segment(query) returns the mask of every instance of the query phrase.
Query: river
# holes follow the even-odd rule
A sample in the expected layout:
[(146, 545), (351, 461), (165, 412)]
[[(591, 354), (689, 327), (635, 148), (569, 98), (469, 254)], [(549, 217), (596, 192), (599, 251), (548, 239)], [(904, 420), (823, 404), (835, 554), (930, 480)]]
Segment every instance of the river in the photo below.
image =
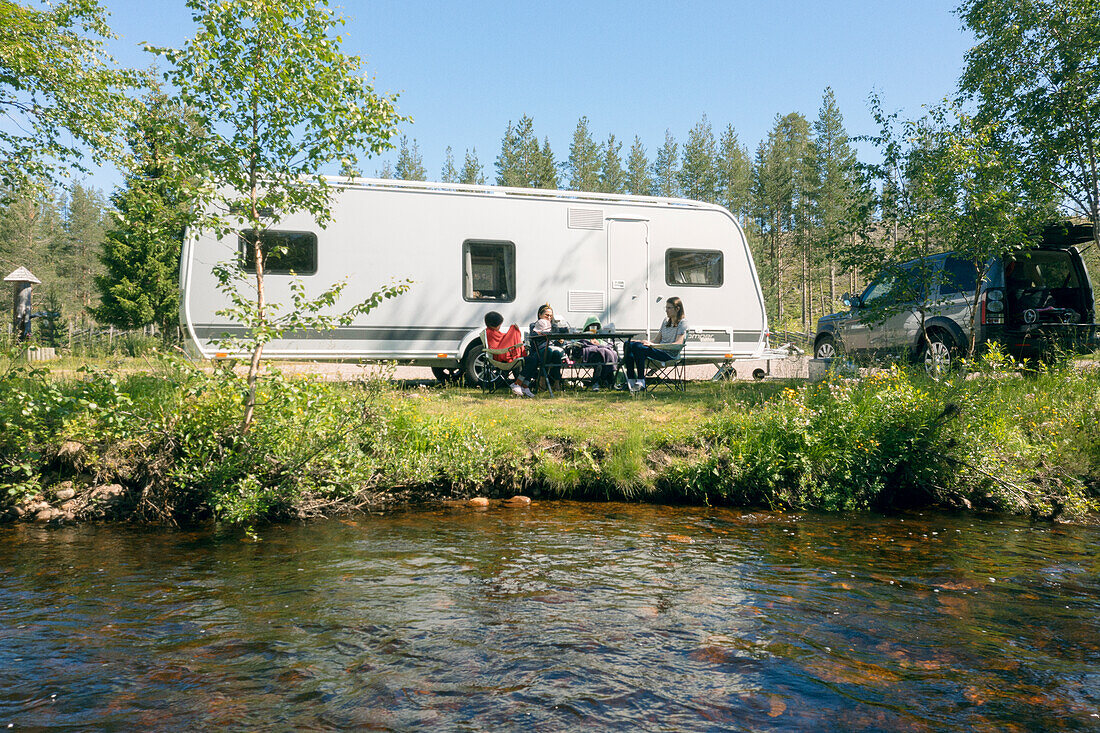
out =
[(0, 730), (564, 730), (1036, 730), (1100, 730), (1100, 528), (925, 513), (887, 517), (792, 514), (642, 505), (541, 502), (525, 508), (408, 510), (382, 515), (259, 528), (257, 541), (235, 531), (181, 531), (107, 525), (49, 529), (28, 525), (0, 526)]

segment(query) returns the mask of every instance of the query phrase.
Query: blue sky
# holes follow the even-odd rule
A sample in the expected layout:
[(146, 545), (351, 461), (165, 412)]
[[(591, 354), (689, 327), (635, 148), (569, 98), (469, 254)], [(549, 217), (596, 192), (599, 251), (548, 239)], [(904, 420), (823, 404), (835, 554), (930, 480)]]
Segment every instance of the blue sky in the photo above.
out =
[[(651, 160), (669, 128), (680, 143), (705, 112), (718, 134), (731, 122), (750, 151), (768, 133), (776, 115), (796, 111), (815, 119), (825, 87), (832, 86), (851, 135), (873, 132), (867, 98), (876, 89), (889, 107), (913, 116), (954, 91), (965, 52), (973, 43), (952, 11), (957, 2), (944, 0), (755, 1), (741, 0), (503, 2), (499, 0), (350, 0), (332, 3), (349, 20), (343, 31), (346, 52), (361, 55), (378, 91), (398, 92), (400, 112), (415, 119), (401, 131), (417, 141), (431, 180), (439, 177), (446, 146), (452, 146), (459, 166), (466, 148), (475, 148), (490, 181), (506, 124), (530, 114), (540, 139), (547, 136), (558, 160), (565, 160), (578, 116), (586, 115), (598, 140), (613, 132), (624, 143), (623, 158), (635, 134), (640, 136)], [(182, 0), (103, 0), (118, 40), (110, 44), (111, 53), (124, 65), (147, 66), (154, 59), (141, 51), (140, 43), (182, 46), (193, 26)], [(116, 171), (103, 170), (93, 176), (90, 183), (109, 190), (121, 180)], [(396, 152), (362, 165), (369, 176)]]

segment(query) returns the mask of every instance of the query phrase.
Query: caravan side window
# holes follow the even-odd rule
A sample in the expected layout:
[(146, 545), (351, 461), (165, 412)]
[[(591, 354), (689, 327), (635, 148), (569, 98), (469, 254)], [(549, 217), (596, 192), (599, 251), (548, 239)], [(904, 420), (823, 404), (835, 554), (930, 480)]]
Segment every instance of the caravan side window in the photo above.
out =
[(722, 251), (682, 249), (668, 249), (666, 253), (665, 262), (666, 284), (675, 286), (720, 287), (724, 282), (723, 255)]
[[(261, 248), (264, 253), (265, 267), (265, 274), (285, 275), (294, 274), (303, 276), (317, 274), (317, 235), (311, 232), (303, 232), (264, 230), (260, 234)], [(251, 243), (256, 235), (255, 230), (245, 230), (238, 235), (239, 264), (242, 270), (249, 272), (255, 272), (255, 257)]]
[(509, 241), (467, 240), (463, 242), (463, 297), (466, 301), (511, 302), (515, 300), (515, 244)]

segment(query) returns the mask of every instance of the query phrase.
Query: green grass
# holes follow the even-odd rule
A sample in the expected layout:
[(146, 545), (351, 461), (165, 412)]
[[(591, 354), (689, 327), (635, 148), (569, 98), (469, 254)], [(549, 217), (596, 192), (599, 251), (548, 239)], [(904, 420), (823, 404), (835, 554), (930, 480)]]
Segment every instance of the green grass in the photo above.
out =
[[(1030, 513), (1040, 516), (1083, 516), (1094, 509), (1100, 475), (1100, 369), (1060, 369), (1021, 376), (988, 359), (976, 375), (935, 381), (918, 372), (885, 369), (863, 379), (834, 378), (817, 384), (778, 381), (689, 384), (686, 393), (564, 392), (531, 400), (461, 388), (406, 388), (380, 380), (339, 383), (273, 372), (262, 381), (254, 429), (240, 436), (242, 378), (165, 359), (104, 369), (11, 367), (0, 371), (0, 508), (37, 494), (48, 498), (59, 482), (72, 481), (87, 495), (96, 484), (119, 483), (132, 492), (132, 516), (155, 520), (212, 517), (232, 522), (319, 514), (386, 501), (480, 494), (632, 499), (841, 510), (931, 505)], [(83, 446), (78, 462), (61, 460), (58, 447), (68, 441)]]
[(503, 441), (533, 444), (549, 436), (575, 443), (607, 445), (636, 435), (645, 443), (687, 443), (702, 419), (730, 409), (748, 409), (774, 398), (786, 385), (785, 381), (763, 383), (695, 382), (688, 385), (685, 394), (665, 390), (639, 395), (616, 391), (591, 392), (580, 390), (559, 391), (553, 399), (543, 395), (533, 399), (518, 399), (505, 392), (486, 393), (475, 389), (455, 388), (420, 391), (420, 410), (430, 416), (462, 415), (481, 427), (489, 437)]

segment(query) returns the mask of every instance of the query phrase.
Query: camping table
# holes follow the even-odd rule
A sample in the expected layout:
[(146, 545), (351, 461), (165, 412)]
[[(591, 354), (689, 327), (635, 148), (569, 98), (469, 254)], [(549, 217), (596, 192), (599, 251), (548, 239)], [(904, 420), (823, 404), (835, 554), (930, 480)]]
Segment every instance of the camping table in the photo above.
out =
[[(644, 332), (609, 331), (592, 333), (578, 332), (535, 334), (529, 335), (529, 341), (539, 356), (539, 374), (546, 380), (547, 390), (552, 398), (553, 394), (546, 356), (549, 351), (551, 341), (559, 341), (564, 342), (586, 340), (601, 340), (610, 341), (622, 355), (618, 363), (616, 374), (623, 368), (623, 357), (625, 357), (625, 343), (630, 341), (637, 336), (644, 335)], [(618, 344), (624, 344), (623, 348), (619, 349)], [(540, 340), (542, 351), (538, 351)]]

